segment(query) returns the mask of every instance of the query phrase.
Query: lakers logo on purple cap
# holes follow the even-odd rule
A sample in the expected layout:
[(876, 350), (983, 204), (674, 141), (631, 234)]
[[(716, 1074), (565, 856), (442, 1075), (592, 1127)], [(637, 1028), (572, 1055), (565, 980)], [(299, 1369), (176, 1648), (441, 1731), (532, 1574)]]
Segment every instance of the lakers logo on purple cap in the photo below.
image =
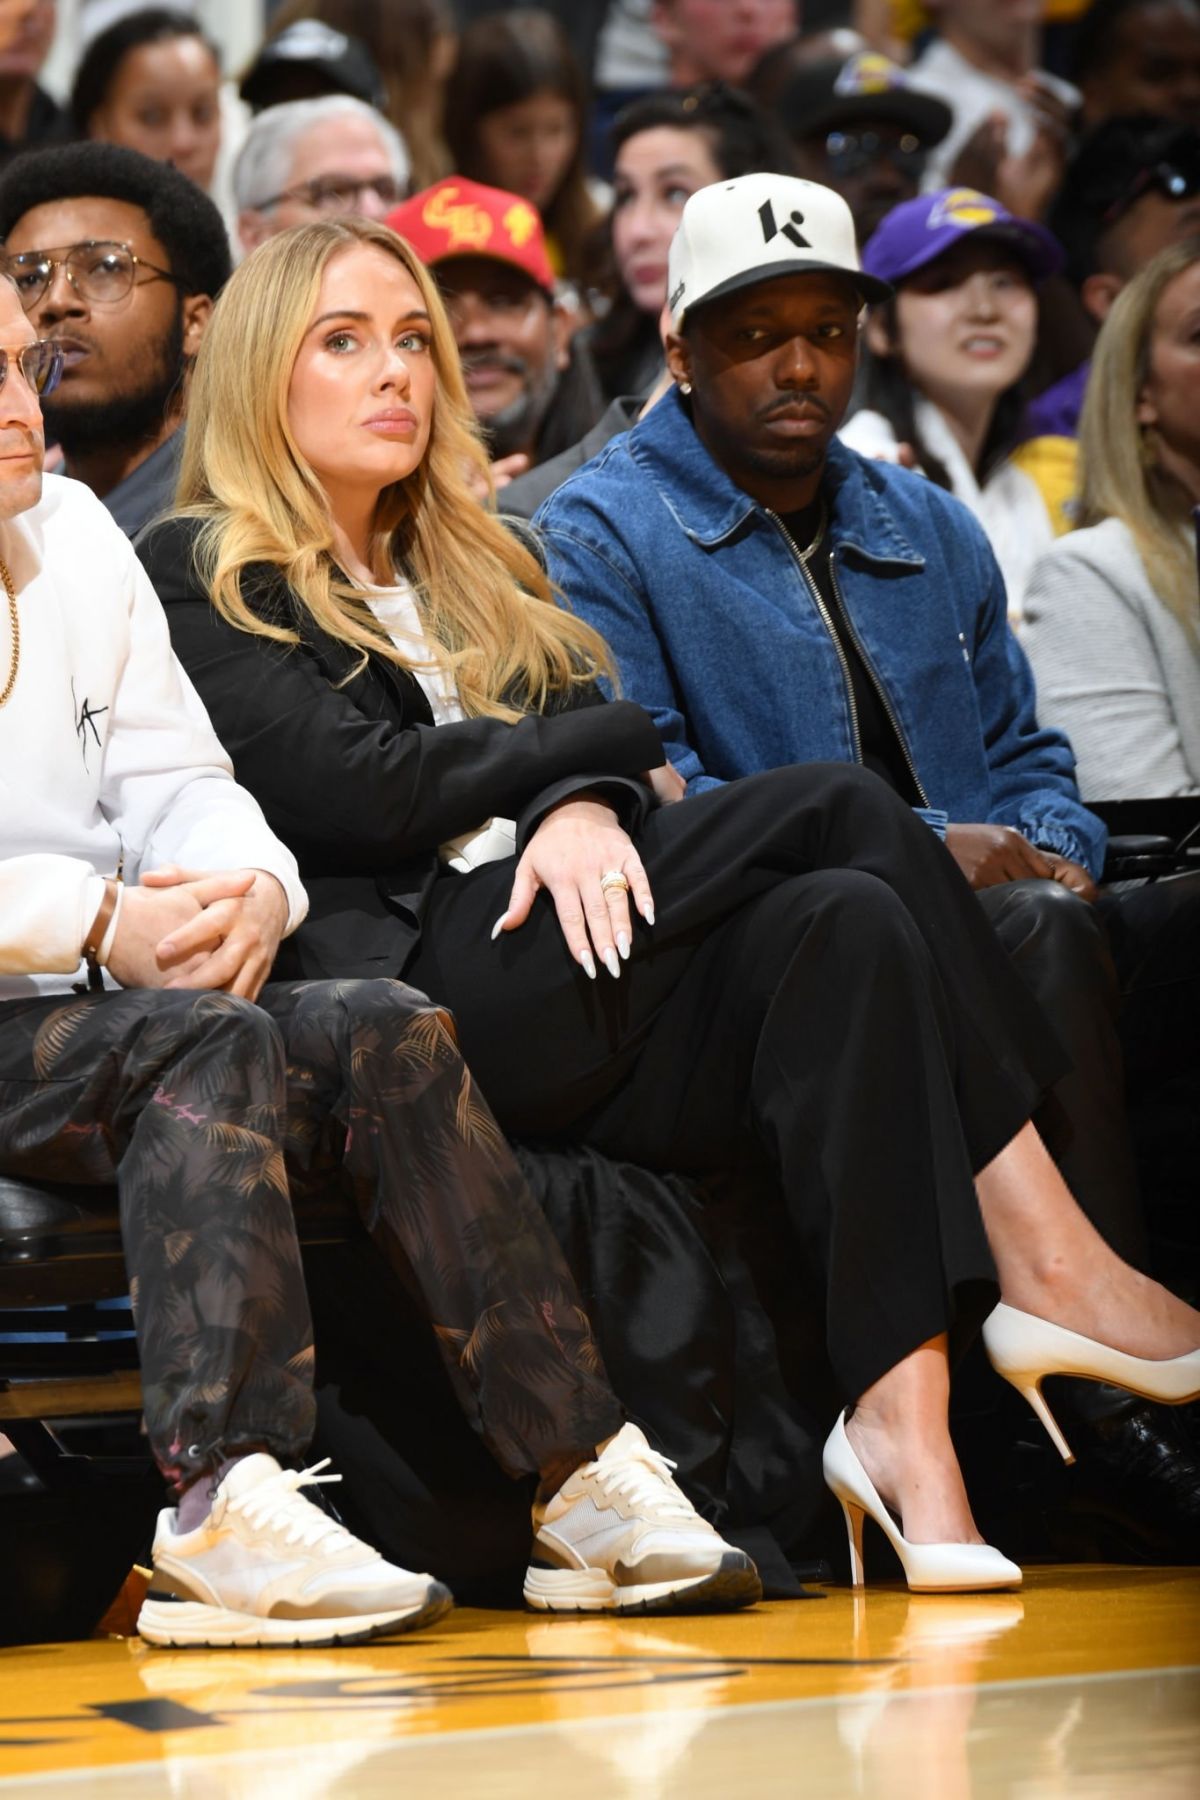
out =
[(995, 223), (1006, 213), (996, 201), (976, 190), (960, 187), (948, 189), (937, 197), (928, 214), (927, 225), (931, 231), (948, 226), (970, 231)]
[(1034, 283), (1044, 279), (1062, 267), (1063, 253), (1056, 240), (1040, 224), (1014, 216), (999, 200), (969, 187), (953, 187), (901, 203), (888, 213), (863, 249), (863, 268), (883, 281), (897, 282), (958, 247), (969, 233), (1003, 244), (1006, 253), (1025, 265)]

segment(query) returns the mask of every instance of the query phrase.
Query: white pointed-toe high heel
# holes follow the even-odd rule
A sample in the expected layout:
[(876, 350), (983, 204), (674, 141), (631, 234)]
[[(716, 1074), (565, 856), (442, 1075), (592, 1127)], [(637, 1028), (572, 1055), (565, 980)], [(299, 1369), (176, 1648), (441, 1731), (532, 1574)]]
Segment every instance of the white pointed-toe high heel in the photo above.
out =
[(1143, 1359), (1115, 1349), (1001, 1302), (986, 1319), (982, 1332), (985, 1349), (994, 1368), (1020, 1392), (1038, 1416), (1065, 1462), (1072, 1463), (1075, 1458), (1041, 1391), (1041, 1382), (1050, 1375), (1083, 1377), (1112, 1384), (1152, 1400), (1176, 1405), (1200, 1398), (1200, 1350), (1167, 1360)]
[(869, 1515), (889, 1539), (901, 1560), (908, 1586), (914, 1592), (968, 1592), (1021, 1586), (1022, 1570), (991, 1546), (960, 1543), (918, 1544), (907, 1541), (871, 1481), (846, 1434), (841, 1413), (826, 1442), (823, 1455), (824, 1480), (842, 1506), (847, 1526), (853, 1587), (865, 1586), (862, 1547), (864, 1518)]

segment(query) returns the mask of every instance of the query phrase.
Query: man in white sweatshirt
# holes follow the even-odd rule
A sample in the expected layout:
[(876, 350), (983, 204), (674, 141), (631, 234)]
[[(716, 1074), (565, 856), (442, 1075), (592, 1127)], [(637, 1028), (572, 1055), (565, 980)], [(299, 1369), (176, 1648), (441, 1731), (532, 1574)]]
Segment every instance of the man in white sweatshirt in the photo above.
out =
[(254, 799), (238, 786), (199, 700), (174, 661), (159, 604), (125, 537), (83, 484), (44, 474), (39, 390), (58, 358), (37, 342), (11, 285), (0, 280), (0, 1168), (9, 1175), (117, 1187), (137, 1321), (147, 1432), (158, 1463), (179, 1494), (179, 1510), (162, 1514), (155, 1549), (157, 1598), (147, 1601), (142, 1631), (155, 1642), (293, 1641), (423, 1622), (448, 1604), (438, 1584), (390, 1567), (297, 1493), (300, 1477), (279, 1465), (308, 1444), (314, 1422), (311, 1324), (281, 1151), (290, 1126), (283, 1028), (255, 1004), (281, 937), (307, 910), (294, 859), (269, 830)]
[[(441, 1584), (388, 1564), (297, 1491), (320, 1476), (287, 1468), (309, 1444), (314, 1423), (312, 1330), (292, 1211), (292, 1195), (343, 1183), (378, 1243), (435, 1319), (457, 1396), (497, 1459), (513, 1474), (540, 1473), (545, 1500), (575, 1469), (603, 1484), (639, 1433), (625, 1426), (560, 1252), (458, 1055), (447, 1016), (398, 981), (265, 982), (281, 937), (302, 920), (307, 906), (294, 859), (235, 780), (198, 697), (173, 657), (161, 607), (125, 536), (84, 484), (44, 474), (39, 394), (55, 376), (58, 347), (38, 341), (10, 283), (0, 277), (0, 1174), (118, 1189), (150, 1447), (179, 1500), (159, 1516), (151, 1586), (138, 1622), (143, 1636), (160, 1645), (310, 1644), (352, 1641), (432, 1622), (451, 1605)], [(694, 1537), (721, 1541), (701, 1520), (665, 1523), (679, 1541), (679, 1585), (696, 1585)], [(452, 1346), (477, 1342), (486, 1315), (486, 1340), (469, 1359)]]

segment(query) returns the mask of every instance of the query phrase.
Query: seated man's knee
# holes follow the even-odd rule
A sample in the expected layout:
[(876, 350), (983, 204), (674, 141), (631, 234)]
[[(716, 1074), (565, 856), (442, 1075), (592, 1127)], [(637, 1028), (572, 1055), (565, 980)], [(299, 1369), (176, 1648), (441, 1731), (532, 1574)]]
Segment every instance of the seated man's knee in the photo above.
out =
[(197, 1025), (202, 1025), (229, 1045), (231, 1055), (256, 1058), (263, 1062), (277, 1057), (282, 1067), (284, 1049), (276, 1023), (255, 1001), (217, 991), (192, 993), (191, 1021)]
[(1114, 1019), (1121, 1005), (1116, 970), (1106, 927), (1096, 908), (1056, 881), (1030, 879), (980, 891), (979, 898), (999, 940), (1025, 982), (1052, 1013), (1069, 1006), (1073, 1015), (1096, 1020), (1101, 1014)]
[(341, 1054), (348, 1053), (365, 1031), (375, 1031), (388, 1041), (401, 1039), (415, 1029), (455, 1043), (454, 1022), (449, 1012), (420, 991), (400, 981), (382, 977), (305, 982), (287, 990), (281, 1022), (290, 1045), (301, 1040), (311, 1045), (319, 1039)]
[(182, 1058), (199, 1057), (229, 1071), (253, 1071), (254, 1078), (282, 1082), (286, 1065), (284, 1045), (276, 1022), (253, 1001), (216, 990), (140, 990), (147, 1004), (137, 1023), (136, 1046), (131, 1040), (126, 1047), (136, 1054), (136, 1064), (144, 1079), (157, 1079), (156, 1073), (177, 1066)]
[(1007, 883), (981, 890), (979, 897), (991, 922), (1012, 955), (1028, 944), (1044, 945), (1050, 955), (1065, 957), (1107, 955), (1107, 939), (1103, 922), (1095, 907), (1058, 881), (1032, 878)]

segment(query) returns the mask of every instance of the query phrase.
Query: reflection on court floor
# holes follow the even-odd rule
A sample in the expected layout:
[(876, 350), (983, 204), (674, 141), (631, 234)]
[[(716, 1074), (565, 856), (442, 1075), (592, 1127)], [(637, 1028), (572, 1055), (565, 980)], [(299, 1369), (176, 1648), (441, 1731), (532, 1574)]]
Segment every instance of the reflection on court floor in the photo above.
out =
[(569, 1784), (573, 1799), (754, 1794), (870, 1795), (961, 1800), (984, 1794), (1192, 1797), (1200, 1790), (1200, 1571), (1073, 1570), (1036, 1572), (1021, 1596), (914, 1596), (888, 1588), (857, 1597), (838, 1589), (811, 1603), (773, 1604), (725, 1619), (625, 1622), (463, 1611), (429, 1634), (338, 1651), (157, 1652), (125, 1639), (0, 1652), (0, 1800), (53, 1795), (304, 1800), (439, 1790), (454, 1796), (523, 1797)]

